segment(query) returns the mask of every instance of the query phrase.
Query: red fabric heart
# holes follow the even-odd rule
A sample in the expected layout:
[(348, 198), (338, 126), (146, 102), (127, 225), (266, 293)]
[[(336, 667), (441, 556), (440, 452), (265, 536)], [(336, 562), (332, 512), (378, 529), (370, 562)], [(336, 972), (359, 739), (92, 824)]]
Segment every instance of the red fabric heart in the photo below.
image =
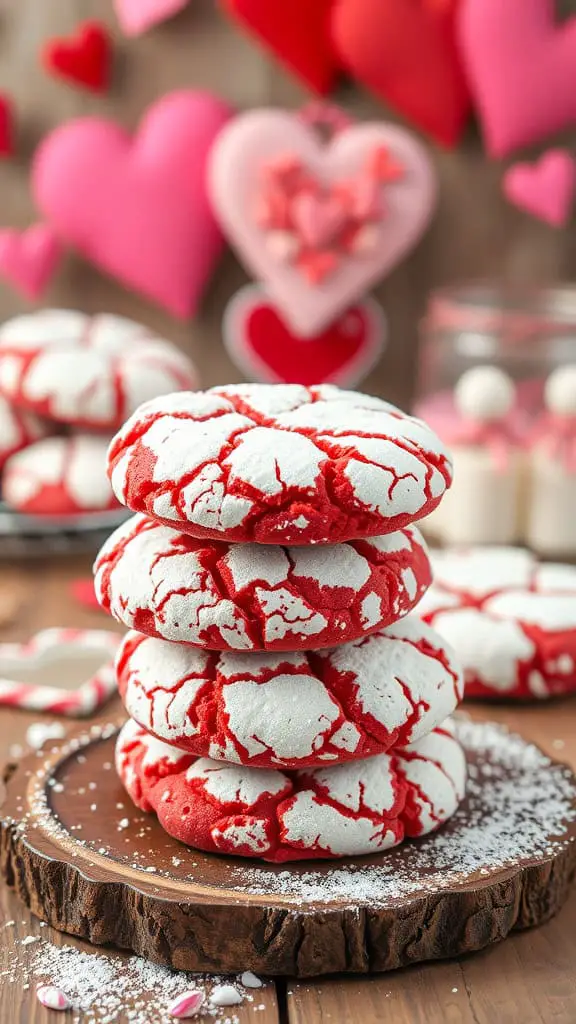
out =
[(264, 290), (257, 286), (246, 286), (235, 295), (226, 310), (223, 327), (224, 340), (229, 354), (234, 362), (250, 379), (267, 382), (311, 385), (326, 382), (342, 385), (352, 385), (362, 379), (373, 367), (383, 351), (386, 331), (385, 319), (379, 306), (370, 299), (357, 304), (321, 333), (313, 337), (302, 339), (292, 333), (267, 296)]
[(456, 43), (456, 0), (344, 0), (337, 0), (333, 13), (331, 28), (336, 54), (349, 73), (379, 97), (443, 145), (453, 148), (463, 131), (470, 108), (470, 99)]
[(66, 39), (56, 38), (47, 42), (43, 54), (43, 61), (47, 70), (51, 73), (96, 92), (105, 92), (109, 86), (112, 49), (111, 39), (104, 26), (94, 22), (86, 22), (78, 27), (74, 36)]
[(14, 150), (13, 137), (13, 118), (11, 104), (8, 98), (4, 95), (0, 95), (0, 158), (11, 156)]
[(262, 42), (294, 73), (316, 92), (322, 95), (327, 94), (333, 86), (339, 70), (330, 39), (329, 19), (336, 0), (221, 0), (222, 6), (238, 21)]

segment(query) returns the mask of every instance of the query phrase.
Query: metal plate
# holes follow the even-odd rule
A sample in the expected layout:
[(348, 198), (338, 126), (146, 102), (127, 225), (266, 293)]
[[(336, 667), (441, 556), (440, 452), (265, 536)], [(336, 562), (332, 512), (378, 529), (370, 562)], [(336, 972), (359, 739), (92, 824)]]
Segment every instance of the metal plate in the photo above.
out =
[(0, 559), (43, 558), (56, 555), (95, 553), (108, 537), (132, 513), (123, 508), (103, 513), (90, 513), (73, 517), (62, 518), (27, 516), (9, 510), (5, 504), (0, 501)]

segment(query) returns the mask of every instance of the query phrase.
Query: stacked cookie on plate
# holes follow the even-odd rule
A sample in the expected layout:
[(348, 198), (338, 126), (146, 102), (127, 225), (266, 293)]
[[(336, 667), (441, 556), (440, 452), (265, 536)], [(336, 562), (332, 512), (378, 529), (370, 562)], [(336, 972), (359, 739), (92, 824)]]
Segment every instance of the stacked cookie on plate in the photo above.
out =
[(177, 394), (146, 403), (128, 421), (109, 447), (109, 474), (117, 497), (137, 513), (106, 542), (95, 565), (96, 589), (102, 607), (131, 628), (117, 658), (118, 685), (130, 719), (117, 740), (117, 766), (121, 780), (140, 809), (155, 811), (165, 831), (195, 848), (277, 861), (376, 853), (438, 827), (454, 812), (464, 792), (464, 754), (447, 719), (461, 698), (462, 679), (450, 649), (418, 616), (408, 616), (430, 584), (430, 565), (423, 540), (412, 523), (436, 507), (451, 480), (450, 460), (432, 431), (384, 401), (331, 387), (239, 385), (193, 394)]
[(3, 501), (15, 511), (46, 516), (73, 516), (88, 512), (103, 512), (118, 506), (105, 472), (106, 452), (110, 436), (143, 401), (161, 394), (197, 386), (196, 371), (188, 358), (169, 342), (154, 337), (146, 328), (129, 320), (111, 315), (88, 316), (75, 311), (44, 310), (12, 319), (0, 327), (0, 465)]

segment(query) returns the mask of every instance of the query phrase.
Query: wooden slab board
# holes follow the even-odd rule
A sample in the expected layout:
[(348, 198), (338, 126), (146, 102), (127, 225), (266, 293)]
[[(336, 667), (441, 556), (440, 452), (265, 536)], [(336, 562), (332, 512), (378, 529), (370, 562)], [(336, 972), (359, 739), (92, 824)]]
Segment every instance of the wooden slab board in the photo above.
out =
[[(537, 749), (491, 726), (463, 721), (459, 726), (467, 751), (471, 774), (470, 793), (461, 810), (437, 837), (406, 844), (382, 856), (340, 862), (274, 866), (191, 851), (166, 835), (153, 817), (136, 811), (120, 785), (112, 765), (117, 725), (97, 726), (58, 743), (47, 753), (26, 758), (10, 779), (2, 812), (1, 863), (3, 876), (37, 915), (55, 928), (92, 941), (134, 951), (158, 963), (189, 971), (240, 972), (249, 968), (257, 973), (306, 977), (335, 972), (377, 972), (478, 950), (506, 936), (513, 929), (538, 925), (555, 914), (566, 900), (576, 865), (576, 780), (567, 768), (544, 759)], [(556, 815), (554, 830), (507, 860), (504, 850), (516, 850), (527, 804), (544, 796)], [(470, 868), (476, 846), (481, 852), (484, 834), (499, 856)], [(489, 794), (508, 793), (495, 813)]]

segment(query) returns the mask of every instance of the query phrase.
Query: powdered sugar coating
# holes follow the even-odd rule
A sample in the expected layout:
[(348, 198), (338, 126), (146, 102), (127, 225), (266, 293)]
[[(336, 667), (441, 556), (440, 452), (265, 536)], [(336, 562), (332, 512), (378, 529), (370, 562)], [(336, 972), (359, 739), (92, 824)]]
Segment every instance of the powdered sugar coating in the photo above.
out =
[(168, 396), (143, 405), (120, 431), (110, 447), (109, 472), (117, 498), (135, 511), (144, 512), (195, 536), (243, 542), (306, 544), (334, 542), (392, 532), (434, 510), (451, 481), (451, 465), (447, 452), (429, 428), (385, 401), (326, 385), (308, 388), (297, 385), (239, 385), (216, 388), (204, 393)]
[(0, 394), (0, 471), (11, 456), (35, 441), (47, 435), (50, 431), (49, 426), (33, 415), (15, 407), (5, 398)]
[(522, 549), (477, 548), (468, 550), (434, 552), (433, 559), (435, 581), (416, 610), (425, 620), (432, 624), (454, 649), (465, 671), (466, 695), (471, 696), (529, 699), (542, 699), (576, 690), (576, 569), (570, 566), (537, 563), (533, 555)]
[(166, 757), (160, 751), (156, 760), (142, 767), (150, 736), (130, 719), (119, 734), (116, 750), (116, 769), (131, 798), (143, 811), (155, 811), (163, 828), (178, 840), (200, 849), (279, 862), (298, 859), (331, 858), (382, 852), (398, 844), (406, 836), (420, 836), (436, 830), (455, 812), (465, 792), (466, 767), (463, 751), (448, 722), (417, 743), (350, 764), (290, 772), (239, 767), (183, 753), (175, 762), (170, 747), (165, 746)]
[(443, 589), (458, 594), (464, 594), (473, 599), (480, 599), (504, 589), (514, 587), (521, 588), (529, 585), (536, 563), (534, 556), (524, 548), (482, 546), (473, 548), (448, 548), (434, 552), (434, 582)]
[(95, 590), (102, 607), (120, 621), (149, 635), (211, 649), (244, 651), (317, 649), (354, 640), (409, 613), (430, 583), (428, 555), (422, 538), (414, 526), (404, 529), (402, 543), (393, 535), (390, 549), (387, 538), (308, 548), (289, 548), (251, 544), (241, 545), (191, 538), (141, 515), (136, 515), (120, 527), (104, 545), (95, 563)]
[(42, 439), (12, 456), (6, 464), (3, 479), (3, 498), (11, 508), (27, 514), (66, 516), (115, 509), (118, 504), (107, 477), (105, 469), (108, 439), (97, 435), (80, 434), (69, 437), (59, 436)]
[(448, 646), (425, 623), (413, 616), (363, 639), (318, 653), (250, 654), (204, 652), (131, 632), (123, 640), (116, 662), (119, 690), (128, 714), (147, 730), (165, 742), (199, 756), (262, 768), (275, 767), (300, 768), (364, 758), (420, 739), (453, 712), (462, 697), (463, 680)]
[(128, 319), (110, 315), (88, 316), (80, 312), (49, 309), (11, 319), (0, 328), (0, 392), (14, 404), (56, 421), (82, 427), (114, 431), (142, 403), (164, 393), (197, 387), (196, 371), (190, 360), (172, 344), (155, 336), (146, 328)]

